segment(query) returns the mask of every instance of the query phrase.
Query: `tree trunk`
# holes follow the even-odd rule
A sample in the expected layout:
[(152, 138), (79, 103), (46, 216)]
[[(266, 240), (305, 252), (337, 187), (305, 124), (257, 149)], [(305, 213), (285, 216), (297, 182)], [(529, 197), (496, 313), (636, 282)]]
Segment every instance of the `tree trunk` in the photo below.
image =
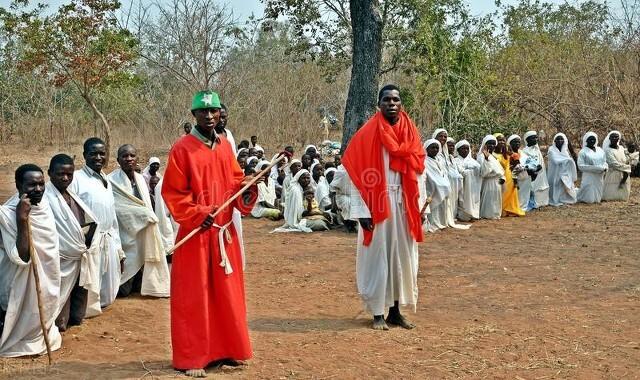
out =
[(379, 73), (381, 63), (383, 22), (380, 13), (378, 0), (350, 0), (350, 11), (352, 26), (352, 65), (350, 85), (345, 109), (343, 133), (341, 149), (343, 153), (353, 135), (376, 111)]
[(101, 119), (103, 126), (104, 138), (106, 150), (106, 154), (104, 167), (107, 168), (109, 160), (110, 153), (110, 149), (111, 131), (110, 126), (106, 118), (103, 113), (99, 111), (92, 98), (88, 95), (83, 95), (83, 97), (88, 104), (91, 108), (95, 115)]

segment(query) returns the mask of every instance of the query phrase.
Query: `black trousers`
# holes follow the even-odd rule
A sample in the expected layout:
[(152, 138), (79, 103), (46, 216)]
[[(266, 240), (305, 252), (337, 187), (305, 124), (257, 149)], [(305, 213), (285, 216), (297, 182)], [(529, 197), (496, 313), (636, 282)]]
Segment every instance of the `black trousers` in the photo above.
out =
[(65, 331), (68, 327), (81, 324), (86, 314), (88, 291), (78, 285), (79, 281), (79, 277), (74, 287), (71, 292), (55, 322), (60, 331)]
[(144, 267), (142, 267), (133, 277), (126, 282), (121, 285), (118, 290), (117, 297), (126, 297), (133, 293), (140, 293)]

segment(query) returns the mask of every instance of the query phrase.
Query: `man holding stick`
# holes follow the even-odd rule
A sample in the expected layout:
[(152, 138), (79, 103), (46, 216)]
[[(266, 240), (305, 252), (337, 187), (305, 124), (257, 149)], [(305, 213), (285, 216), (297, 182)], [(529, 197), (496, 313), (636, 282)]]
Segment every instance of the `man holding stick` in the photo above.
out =
[[(44, 196), (45, 182), (43, 171), (37, 165), (27, 164), (21, 166), (16, 170), (15, 179), (18, 192), (0, 207), (0, 357), (13, 357), (41, 354), (48, 351), (43, 330), (47, 331), (48, 341), (52, 351), (60, 348), (62, 339), (55, 322), (59, 301), (61, 279), (58, 236), (54, 216), (47, 200)], [(38, 274), (38, 282), (34, 277), (34, 271)]]
[[(418, 176), (424, 172), (425, 152), (420, 140), (420, 134), (408, 115), (403, 111), (399, 89), (393, 85), (387, 85), (380, 90), (378, 100), (379, 111), (358, 130), (347, 147), (342, 159), (342, 163), (355, 187), (350, 204), (350, 219), (359, 220), (360, 226), (358, 237), (356, 267), (357, 287), (366, 309), (373, 315), (373, 330), (389, 330), (389, 324), (411, 330), (414, 326), (400, 313), (400, 306), (406, 305), (415, 308), (417, 301), (418, 242), (423, 240), (422, 224), (424, 219), (419, 201), (421, 187), (418, 183)], [(385, 310), (388, 309), (388, 317), (384, 319)]]
[(194, 230), (200, 228), (196, 234), (177, 249), (172, 260), (171, 281), (171, 329), (174, 367), (193, 377), (206, 377), (204, 368), (211, 364), (237, 365), (236, 360), (246, 360), (252, 356), (247, 324), (241, 251), (236, 230), (232, 222), (233, 207), (247, 215), (252, 209), (257, 197), (256, 185), (251, 187), (229, 207), (222, 209), (214, 219), (211, 214), (244, 185), (244, 176), (236, 160), (231, 146), (224, 136), (216, 135), (214, 128), (218, 124), (221, 106), (218, 95), (211, 91), (202, 91), (195, 94), (192, 102), (191, 111), (196, 120), (196, 124), (189, 135), (184, 136), (174, 144), (171, 150), (163, 183), (162, 196), (171, 214), (180, 226), (176, 240), (180, 240)]

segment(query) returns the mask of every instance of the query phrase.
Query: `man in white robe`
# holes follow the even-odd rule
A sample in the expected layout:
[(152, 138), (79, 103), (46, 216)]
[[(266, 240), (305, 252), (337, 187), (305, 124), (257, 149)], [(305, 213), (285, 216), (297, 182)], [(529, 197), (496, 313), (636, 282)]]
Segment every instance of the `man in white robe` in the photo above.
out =
[(525, 133), (524, 138), (527, 146), (522, 151), (526, 157), (521, 162), (529, 174), (530, 177), (519, 183), (520, 188), (519, 193), (519, 198), (521, 207), (524, 211), (528, 211), (549, 205), (549, 185), (543, 156), (538, 144), (538, 136), (536, 131), (529, 131)]
[(429, 206), (430, 210), (427, 214), (427, 219), (426, 230), (429, 232), (434, 232), (448, 227), (446, 214), (448, 209), (446, 202), (451, 192), (451, 185), (449, 176), (441, 164), (441, 162), (438, 158), (441, 148), (440, 142), (436, 139), (431, 138), (423, 146), (426, 151), (427, 155), (425, 159), (425, 171), (422, 177), (425, 182), (425, 190), (426, 196), (432, 198)]
[(456, 155), (454, 161), (460, 169), (463, 176), (463, 187), (462, 194), (459, 200), (458, 211), (458, 219), (464, 221), (476, 220), (480, 218), (479, 214), (480, 210), (480, 197), (482, 182), (480, 175), (480, 165), (476, 160), (472, 158), (471, 151), (471, 146), (467, 140), (462, 140), (455, 144), (455, 151)]
[(547, 173), (549, 185), (549, 204), (552, 206), (558, 206), (570, 204), (575, 204), (577, 199), (577, 190), (574, 183), (577, 179), (577, 173), (576, 164), (569, 152), (568, 147), (568, 138), (562, 133), (558, 133), (553, 137), (554, 144), (548, 148), (548, 169)]
[(598, 145), (598, 136), (592, 132), (587, 132), (583, 137), (582, 148), (579, 153), (578, 158), (578, 168), (582, 173), (581, 183), (577, 196), (577, 201), (585, 203), (600, 203), (602, 197), (604, 185), (604, 177), (605, 173), (608, 168), (604, 151)]
[[(45, 196), (53, 213), (59, 238), (61, 283), (60, 284), (60, 306), (57, 315), (56, 323), (60, 331), (65, 331), (68, 326), (80, 325), (89, 308), (91, 315), (100, 314), (100, 267), (101, 257), (97, 244), (91, 244), (97, 227), (96, 218), (88, 207), (77, 195), (70, 191), (69, 186), (72, 181), (75, 168), (73, 159), (65, 154), (58, 154), (51, 159), (48, 171), (50, 182), (46, 184)], [(87, 303), (90, 298), (93, 304)]]
[[(282, 214), (275, 204), (276, 202), (276, 193), (273, 181), (267, 173), (263, 176), (265, 180), (258, 183), (257, 187), (258, 195), (256, 202), (251, 212), (251, 215), (256, 218), (267, 218), (273, 220), (281, 219)], [(256, 167), (256, 171), (259, 172), (265, 169), (270, 164), (269, 161), (260, 161)]]
[[(98, 245), (100, 251), (101, 263), (100, 306), (104, 308), (112, 304), (116, 297), (120, 285), (121, 271), (121, 262), (125, 257), (120, 240), (118, 222), (116, 216), (112, 186), (110, 182), (102, 170), (105, 164), (106, 152), (105, 144), (101, 139), (93, 137), (86, 140), (83, 149), (83, 154), (85, 161), (85, 165), (74, 173), (74, 178), (69, 188), (73, 193), (78, 195), (83, 202), (88, 206), (96, 218), (97, 227), (94, 238), (94, 244)], [(97, 315), (88, 310), (86, 317), (91, 317)], [(92, 299), (87, 302), (92, 305)]]
[(153, 210), (148, 190), (145, 185), (144, 178), (134, 170), (137, 162), (137, 154), (134, 147), (128, 144), (119, 147), (117, 159), (120, 167), (112, 172), (108, 177), (112, 185), (121, 242), (126, 255), (118, 296), (125, 297), (134, 292), (149, 296), (160, 297), (168, 297), (170, 289), (170, 277), (163, 244), (158, 227), (158, 219)]
[(43, 354), (47, 351), (41, 324), (31, 255), (29, 250), (34, 249), (35, 267), (39, 276), (44, 324), (52, 350), (60, 349), (62, 339), (55, 322), (59, 303), (60, 285), (60, 264), (58, 238), (54, 217), (47, 200), (44, 196), (45, 184), (44, 174), (40, 168), (31, 164), (20, 166), (16, 171), (16, 185), (18, 192), (0, 207), (0, 357), (14, 357)]
[[(408, 115), (402, 109), (400, 90), (394, 85), (387, 85), (380, 90), (378, 98), (379, 111), (354, 134), (342, 158), (342, 162), (350, 177), (356, 190), (350, 204), (350, 218), (359, 220), (360, 226), (357, 242), (356, 275), (358, 291), (367, 311), (373, 315), (373, 330), (388, 330), (389, 325), (410, 329), (416, 327), (400, 313), (400, 306), (411, 306), (415, 311), (418, 294), (417, 278), (418, 266), (418, 242), (423, 240), (422, 226), (424, 219), (420, 212), (420, 187), (417, 179), (424, 171), (425, 152), (420, 141), (420, 134)], [(385, 321), (384, 314), (387, 309), (388, 315)]]
[(624, 149), (619, 143), (622, 138), (622, 134), (618, 131), (611, 131), (604, 140), (603, 144), (603, 148), (608, 166), (608, 170), (605, 176), (602, 201), (628, 201), (630, 194), (630, 182), (629, 178), (631, 170), (631, 166), (629, 163), (628, 158), (625, 154)]
[[(290, 183), (288, 186), (288, 192), (283, 214), (285, 222), (283, 226), (277, 228), (272, 232), (304, 232), (309, 233), (313, 230), (307, 225), (308, 220), (302, 216), (305, 211), (303, 185), (310, 185), (311, 174), (305, 169), (299, 169), (291, 179)], [(305, 182), (301, 185), (300, 183), (303, 178)]]
[[(470, 225), (457, 224), (455, 220), (457, 215), (458, 202), (459, 194), (461, 190), (463, 178), (459, 171), (457, 166), (453, 164), (452, 155), (449, 150), (450, 147), (452, 152), (455, 145), (455, 140), (449, 137), (448, 132), (444, 129), (440, 128), (433, 131), (432, 138), (438, 140), (441, 148), (438, 154), (437, 159), (448, 178), (450, 183), (450, 191), (443, 203), (445, 220), (444, 218), (445, 225), (457, 229), (469, 229)], [(435, 213), (431, 204), (432, 209), (431, 212)]]
[(497, 139), (492, 135), (487, 135), (483, 140), (477, 155), (477, 160), (480, 165), (480, 175), (482, 179), (482, 183), (480, 197), (480, 206), (479, 217), (485, 219), (500, 219), (502, 214), (502, 207), (503, 191), (502, 187), (505, 182), (505, 175), (504, 170), (493, 154), (495, 148), (497, 144)]

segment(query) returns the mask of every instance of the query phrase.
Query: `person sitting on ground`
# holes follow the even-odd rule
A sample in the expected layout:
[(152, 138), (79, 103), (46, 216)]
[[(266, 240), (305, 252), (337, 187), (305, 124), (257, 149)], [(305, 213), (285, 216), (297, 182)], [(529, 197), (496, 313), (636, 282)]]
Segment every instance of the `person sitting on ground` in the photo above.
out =
[(502, 167), (493, 154), (497, 144), (497, 140), (495, 136), (491, 135), (487, 135), (483, 140), (477, 155), (477, 160), (480, 165), (480, 175), (482, 178), (482, 183), (480, 197), (480, 218), (487, 219), (500, 219), (502, 212), (502, 186), (505, 181), (505, 174)]
[(548, 161), (547, 176), (549, 184), (549, 204), (552, 206), (559, 206), (569, 204), (575, 204), (577, 200), (577, 190), (575, 186), (575, 181), (577, 181), (577, 170), (575, 161), (569, 151), (568, 145), (568, 140), (565, 134), (561, 133), (557, 133), (553, 138), (554, 144), (548, 148)]
[(285, 176), (283, 180), (282, 187), (281, 200), (281, 204), (285, 209), (287, 204), (286, 199), (288, 194), (292, 179), (302, 168), (302, 164), (300, 160), (293, 159), (288, 165), (284, 167)]
[(283, 213), (285, 224), (281, 227), (275, 229), (274, 232), (312, 232), (312, 230), (307, 224), (307, 219), (303, 217), (303, 212), (305, 211), (304, 192), (305, 189), (310, 188), (311, 176), (307, 170), (303, 169), (299, 169), (291, 179), (286, 196), (286, 203), (284, 206), (284, 213)]
[(329, 224), (332, 217), (325, 211), (321, 210), (315, 198), (315, 194), (314, 189), (309, 185), (304, 191), (304, 196), (306, 205), (302, 215), (307, 221), (307, 227), (314, 231), (324, 231), (329, 230)]
[(69, 326), (80, 325), (86, 314), (88, 298), (88, 292), (91, 292), (91, 298), (95, 300), (99, 299), (100, 287), (100, 253), (97, 241), (92, 244), (96, 228), (95, 217), (87, 205), (68, 188), (72, 181), (75, 168), (73, 159), (65, 154), (57, 154), (50, 161), (48, 172), (51, 181), (45, 185), (45, 195), (53, 213), (59, 238), (60, 254), (60, 302), (56, 320), (56, 324), (61, 331), (66, 331)]
[[(267, 173), (264, 176), (264, 182), (259, 182), (257, 187), (258, 191), (258, 196), (255, 204), (250, 214), (255, 218), (265, 218), (273, 220), (278, 220), (282, 218), (282, 214), (277, 205), (278, 201), (276, 195), (274, 183)], [(269, 161), (262, 161), (254, 168), (258, 171), (260, 171), (269, 166)]]
[(112, 185), (116, 214), (118, 221), (121, 244), (126, 256), (124, 262), (122, 275), (118, 292), (118, 297), (126, 297), (133, 293), (157, 297), (168, 297), (170, 289), (169, 272), (166, 260), (163, 242), (158, 227), (158, 218), (153, 210), (148, 189), (145, 185), (143, 177), (132, 170), (137, 160), (137, 151), (132, 145), (126, 144), (119, 147), (117, 154), (117, 160), (120, 167), (112, 172), (108, 177)]
[(331, 209), (330, 187), (328, 182), (325, 176), (325, 170), (323, 165), (319, 163), (314, 163), (311, 168), (312, 180), (312, 184), (316, 184), (314, 185), (316, 200), (321, 210), (327, 211)]
[[(46, 353), (46, 346), (40, 319), (42, 317), (52, 350), (59, 350), (62, 340), (58, 327), (54, 323), (57, 315), (60, 295), (60, 270), (59, 239), (53, 214), (48, 201), (44, 196), (45, 188), (45, 179), (42, 169), (32, 164), (19, 166), (15, 173), (15, 183), (17, 191), (0, 209), (0, 357), (16, 357)], [(37, 292), (32, 270), (37, 270), (41, 292)], [(39, 297), (42, 302), (42, 316), (40, 314), (38, 302)], [(37, 265), (32, 265), (32, 254), (37, 258)]]
[(157, 157), (150, 157), (148, 165), (143, 169), (142, 174), (144, 178), (147, 185), (149, 185), (150, 179), (151, 177), (156, 176), (160, 178), (162, 177), (160, 173), (159, 174), (160, 164), (160, 159)]
[(608, 166), (604, 181), (603, 197), (602, 198), (603, 201), (628, 201), (630, 194), (630, 182), (628, 179), (631, 169), (628, 158), (625, 154), (624, 149), (620, 144), (623, 135), (618, 131), (611, 131), (604, 140), (603, 145)]
[(191, 123), (187, 122), (186, 121), (183, 125), (183, 130), (185, 135), (189, 135), (191, 132), (192, 127)]

